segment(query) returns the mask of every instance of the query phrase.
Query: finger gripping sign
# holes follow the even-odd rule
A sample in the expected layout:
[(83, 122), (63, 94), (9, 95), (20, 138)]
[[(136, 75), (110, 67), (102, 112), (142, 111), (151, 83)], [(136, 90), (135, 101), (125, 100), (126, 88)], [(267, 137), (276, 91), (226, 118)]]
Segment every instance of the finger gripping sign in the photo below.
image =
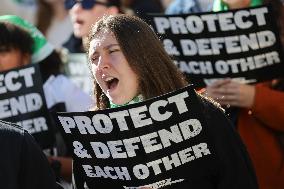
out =
[(214, 151), (207, 133), (206, 123), (201, 112), (201, 105), (191, 85), (187, 87), (171, 93), (136, 104), (133, 104), (123, 107), (92, 112), (70, 113), (57, 113), (56, 119), (69, 143), (72, 147), (74, 162), (74, 170), (75, 180), (80, 181), (90, 188), (135, 188), (146, 185), (157, 188), (179, 184), (185, 184), (186, 180), (201, 176), (207, 173), (210, 166), (214, 158)]

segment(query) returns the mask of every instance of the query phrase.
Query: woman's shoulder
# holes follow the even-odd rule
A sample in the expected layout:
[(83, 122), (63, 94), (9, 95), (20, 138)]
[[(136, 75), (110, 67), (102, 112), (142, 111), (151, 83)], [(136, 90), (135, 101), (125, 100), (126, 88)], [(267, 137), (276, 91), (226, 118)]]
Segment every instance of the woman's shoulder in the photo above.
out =
[(234, 127), (233, 126), (228, 116), (225, 111), (218, 102), (215, 101), (209, 97), (199, 94), (197, 94), (199, 100), (201, 105), (202, 113), (206, 121), (210, 128), (214, 128), (215, 132), (216, 131), (220, 129), (223, 130), (225, 127), (226, 129), (224, 130), (230, 130)]
[(196, 93), (199, 100), (200, 101), (203, 108), (203, 111), (215, 111), (221, 113), (225, 113), (225, 111), (218, 102), (217, 102), (211, 98), (205, 95), (201, 94), (197, 92), (198, 93)]

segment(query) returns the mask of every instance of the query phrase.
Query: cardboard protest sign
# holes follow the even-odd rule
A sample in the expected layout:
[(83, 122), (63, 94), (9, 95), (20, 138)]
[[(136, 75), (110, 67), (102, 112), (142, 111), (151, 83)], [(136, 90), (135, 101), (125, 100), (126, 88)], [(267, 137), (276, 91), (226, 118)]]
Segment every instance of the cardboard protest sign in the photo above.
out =
[(202, 107), (191, 85), (177, 91), (139, 103), (117, 108), (90, 112), (57, 113), (55, 119), (61, 127), (66, 139), (72, 147), (74, 163), (73, 165), (74, 171), (75, 181), (78, 188), (109, 188), (124, 189), (137, 188), (143, 186), (150, 186), (154, 188), (180, 187), (188, 185), (189, 180), (206, 176), (214, 163), (215, 156), (214, 147), (207, 132), (208, 127), (202, 112)]
[(93, 95), (93, 89), (91, 75), (89, 68), (88, 69), (87, 57), (85, 53), (70, 53), (67, 58), (67, 62), (68, 63), (64, 64), (64, 69), (66, 74), (72, 81), (73, 82), (86, 93), (92, 95)]
[(242, 9), (223, 12), (211, 12), (195, 14), (179, 15), (149, 15), (149, 22), (157, 33), (161, 36), (163, 44), (168, 54), (173, 56), (174, 62), (183, 73), (197, 86), (204, 86), (219, 78), (224, 78), (231, 77), (243, 83), (253, 83), (283, 76), (283, 70), (284, 66), (282, 49), (278, 29), (276, 25), (276, 19), (270, 19), (274, 18), (271, 6), (262, 6), (260, 7)]
[(53, 147), (54, 145), (54, 137), (52, 133), (51, 122), (51, 118), (47, 108), (42, 86), (42, 82), (38, 64), (28, 66), (3, 72), (0, 73), (0, 119), (6, 121), (12, 122), (17, 124), (21, 126), (34, 136), (37, 141), (43, 149)]

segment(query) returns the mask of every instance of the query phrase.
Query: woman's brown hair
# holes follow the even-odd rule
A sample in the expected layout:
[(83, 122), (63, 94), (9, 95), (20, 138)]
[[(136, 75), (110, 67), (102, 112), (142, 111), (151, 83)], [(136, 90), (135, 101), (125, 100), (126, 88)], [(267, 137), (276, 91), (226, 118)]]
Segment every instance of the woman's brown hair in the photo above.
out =
[[(149, 25), (139, 18), (134, 16), (126, 15), (117, 15), (115, 16), (111, 16), (105, 17), (98, 21), (93, 27), (89, 36), (88, 45), (94, 39), (95, 39), (100, 31), (106, 30), (112, 32), (116, 38), (125, 57), (133, 71), (138, 75), (139, 81), (139, 89), (144, 99), (150, 98), (164, 94), (186, 86), (187, 84), (183, 76), (174, 64), (164, 49), (156, 34), (152, 30)], [(109, 105), (109, 101), (102, 91), (100, 87), (96, 81), (94, 81), (95, 86), (94, 91), (98, 109), (106, 109)]]

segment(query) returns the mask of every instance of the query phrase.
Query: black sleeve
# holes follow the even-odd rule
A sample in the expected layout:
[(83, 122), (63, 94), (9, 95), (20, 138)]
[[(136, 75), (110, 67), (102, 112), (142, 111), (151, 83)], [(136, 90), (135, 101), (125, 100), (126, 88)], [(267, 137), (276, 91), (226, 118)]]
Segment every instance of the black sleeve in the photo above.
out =
[(203, 99), (204, 111), (209, 127), (210, 134), (213, 140), (214, 146), (216, 152), (218, 164), (217, 182), (217, 188), (220, 189), (257, 189), (258, 187), (256, 176), (249, 156), (247, 152), (246, 148), (242, 142), (240, 137), (235, 129), (232, 124), (222, 110), (211, 103)]
[(25, 131), (22, 143), (21, 153), (19, 159), (20, 157), (21, 164), (19, 180), (20, 178), (20, 184), (21, 188), (26, 189), (56, 189), (57, 186), (56, 183), (54, 174), (50, 167), (46, 157), (43, 153), (39, 146), (36, 143), (33, 137), (26, 132)]

